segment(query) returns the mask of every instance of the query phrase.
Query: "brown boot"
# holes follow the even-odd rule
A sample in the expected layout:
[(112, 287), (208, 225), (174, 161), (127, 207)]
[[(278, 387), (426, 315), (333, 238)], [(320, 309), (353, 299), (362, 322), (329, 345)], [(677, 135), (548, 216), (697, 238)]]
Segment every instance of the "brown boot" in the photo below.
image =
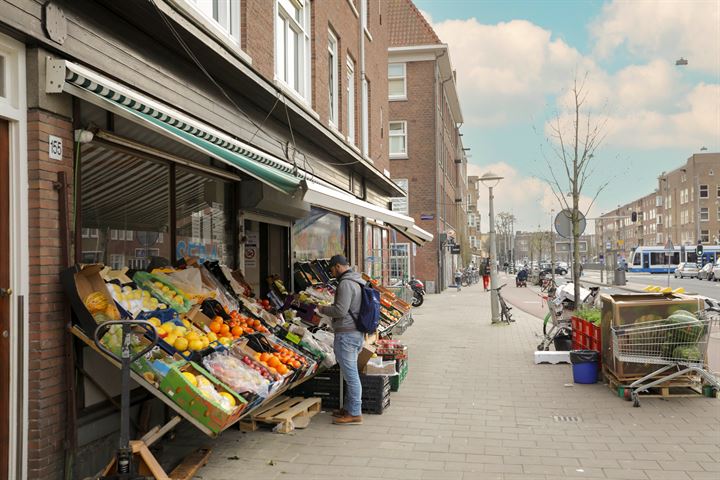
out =
[(333, 421), (334, 424), (343, 425), (360, 425), (363, 423), (362, 416), (355, 416), (347, 415), (341, 417), (335, 418)]
[(331, 415), (334, 417), (342, 417), (347, 416), (350, 414), (349, 413), (346, 409), (342, 408), (336, 410), (334, 410)]

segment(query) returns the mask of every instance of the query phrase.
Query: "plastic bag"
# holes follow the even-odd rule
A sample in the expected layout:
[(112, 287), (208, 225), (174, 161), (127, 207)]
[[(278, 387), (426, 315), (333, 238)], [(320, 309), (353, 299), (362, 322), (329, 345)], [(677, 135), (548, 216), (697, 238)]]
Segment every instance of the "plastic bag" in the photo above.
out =
[(216, 352), (204, 358), (203, 363), (210, 373), (238, 393), (251, 392), (256, 394), (264, 398), (268, 396), (270, 383), (257, 371), (236, 357), (224, 352)]
[(197, 268), (188, 268), (185, 269), (166, 274), (170, 281), (195, 303), (200, 303), (202, 299), (215, 296), (216, 293), (204, 287), (200, 270)]
[[(334, 334), (330, 332), (322, 330), (317, 330), (314, 334), (307, 333), (312, 338), (320, 351), (322, 351), (325, 355), (320, 365), (327, 368), (334, 366), (337, 362), (335, 357), (333, 343), (334, 345)], [(306, 337), (304, 336), (302, 341), (307, 341)]]
[(197, 384), (197, 388), (203, 395), (214, 403), (220, 406), (228, 413), (232, 413), (233, 409), (229, 399), (218, 393), (214, 385), (208, 379), (201, 375), (197, 375), (196, 378)]

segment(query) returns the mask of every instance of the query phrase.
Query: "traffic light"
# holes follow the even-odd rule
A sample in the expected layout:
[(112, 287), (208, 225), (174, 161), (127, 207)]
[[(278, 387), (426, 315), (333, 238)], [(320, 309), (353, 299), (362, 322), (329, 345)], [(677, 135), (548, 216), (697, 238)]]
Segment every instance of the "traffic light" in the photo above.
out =
[(701, 243), (697, 243), (699, 244), (696, 247), (696, 255), (699, 257), (703, 255), (703, 246)]
[(637, 212), (632, 212), (631, 215), (631, 220), (634, 224), (637, 220)]

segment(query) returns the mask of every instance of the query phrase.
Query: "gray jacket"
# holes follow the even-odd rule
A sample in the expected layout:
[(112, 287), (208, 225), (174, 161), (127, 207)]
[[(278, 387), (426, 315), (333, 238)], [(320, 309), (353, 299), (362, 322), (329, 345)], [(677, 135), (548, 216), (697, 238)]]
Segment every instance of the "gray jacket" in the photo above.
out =
[(359, 315), (361, 304), (361, 291), (359, 283), (364, 285), (366, 283), (360, 274), (349, 269), (346, 273), (341, 276), (336, 292), (333, 305), (321, 307), (319, 312), (332, 318), (332, 327), (335, 333), (349, 332), (358, 331), (352, 315), (356, 317)]

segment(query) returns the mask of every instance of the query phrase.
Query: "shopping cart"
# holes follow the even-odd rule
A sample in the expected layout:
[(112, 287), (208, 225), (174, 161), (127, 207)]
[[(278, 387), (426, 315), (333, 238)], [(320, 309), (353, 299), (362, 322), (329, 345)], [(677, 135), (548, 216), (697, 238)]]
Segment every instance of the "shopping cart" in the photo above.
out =
[(639, 394), (652, 388), (689, 373), (695, 373), (716, 389), (720, 389), (720, 384), (717, 378), (705, 369), (705, 361), (711, 324), (718, 319), (718, 308), (708, 308), (697, 313), (697, 318), (679, 321), (672, 321), (668, 319), (638, 323), (633, 325), (611, 327), (613, 354), (617, 361), (642, 364), (659, 365), (660, 368), (633, 382), (627, 389), (635, 407), (640, 407)]

